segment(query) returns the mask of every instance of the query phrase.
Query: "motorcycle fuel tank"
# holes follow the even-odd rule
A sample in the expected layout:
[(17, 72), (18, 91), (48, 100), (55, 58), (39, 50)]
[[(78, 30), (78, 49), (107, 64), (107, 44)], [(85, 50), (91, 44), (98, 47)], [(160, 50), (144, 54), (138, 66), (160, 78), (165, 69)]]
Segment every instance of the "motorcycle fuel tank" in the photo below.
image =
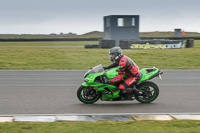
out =
[(106, 75), (108, 79), (110, 79), (115, 78), (118, 74), (119, 68), (117, 67), (115, 68), (113, 68), (106, 72)]

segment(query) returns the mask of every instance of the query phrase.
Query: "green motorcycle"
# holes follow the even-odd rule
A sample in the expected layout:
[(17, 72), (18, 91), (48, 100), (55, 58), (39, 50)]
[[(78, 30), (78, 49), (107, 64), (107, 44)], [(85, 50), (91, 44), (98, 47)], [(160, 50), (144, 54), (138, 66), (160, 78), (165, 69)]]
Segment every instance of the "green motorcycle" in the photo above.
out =
[[(135, 83), (127, 89), (127, 93), (125, 94), (121, 94), (119, 89), (116, 89), (119, 85), (121, 82), (113, 84), (105, 84), (104, 82), (104, 78), (105, 76), (109, 79), (115, 78), (118, 74), (119, 68), (117, 67), (111, 69), (107, 71), (104, 70), (101, 64), (99, 65), (94, 67), (85, 73), (84, 78), (84, 82), (79, 88), (77, 92), (77, 96), (80, 101), (86, 104), (91, 104), (99, 100), (100, 99), (103, 101), (115, 101), (132, 100), (136, 99), (138, 101), (142, 103), (149, 103), (153, 101), (158, 97), (159, 93), (159, 89), (157, 85), (153, 82), (148, 80), (153, 78), (158, 77), (162, 80), (161, 75), (163, 73), (160, 69), (156, 68), (144, 68), (140, 70), (142, 77)], [(124, 74), (122, 83), (125, 80), (129, 77), (125, 74)]]

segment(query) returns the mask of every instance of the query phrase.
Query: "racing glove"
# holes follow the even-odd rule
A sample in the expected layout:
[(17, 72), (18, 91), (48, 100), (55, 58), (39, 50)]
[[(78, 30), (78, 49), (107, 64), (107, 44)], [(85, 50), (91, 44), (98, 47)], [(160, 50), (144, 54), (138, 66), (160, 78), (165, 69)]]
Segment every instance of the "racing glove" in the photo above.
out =
[(103, 66), (104, 71), (105, 70), (109, 68), (107, 66)]
[(103, 77), (103, 80), (105, 84), (111, 84), (111, 80), (106, 77)]

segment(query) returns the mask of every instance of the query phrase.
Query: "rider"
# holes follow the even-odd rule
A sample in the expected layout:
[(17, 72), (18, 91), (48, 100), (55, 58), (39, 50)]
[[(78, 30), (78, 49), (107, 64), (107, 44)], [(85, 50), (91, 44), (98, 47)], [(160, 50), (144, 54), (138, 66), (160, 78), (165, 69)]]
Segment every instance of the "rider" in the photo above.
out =
[(134, 61), (125, 55), (122, 55), (122, 51), (120, 47), (114, 47), (110, 49), (109, 53), (109, 57), (112, 62), (114, 62), (114, 63), (106, 67), (104, 67), (104, 69), (108, 69), (119, 66), (119, 69), (118, 76), (112, 79), (105, 78), (104, 81), (106, 83), (114, 83), (122, 81), (124, 73), (129, 77), (126, 81), (122, 82), (119, 86), (119, 90), (120, 89), (122, 93), (127, 93), (127, 88), (133, 84), (138, 80), (140, 79), (140, 72), (138, 67)]

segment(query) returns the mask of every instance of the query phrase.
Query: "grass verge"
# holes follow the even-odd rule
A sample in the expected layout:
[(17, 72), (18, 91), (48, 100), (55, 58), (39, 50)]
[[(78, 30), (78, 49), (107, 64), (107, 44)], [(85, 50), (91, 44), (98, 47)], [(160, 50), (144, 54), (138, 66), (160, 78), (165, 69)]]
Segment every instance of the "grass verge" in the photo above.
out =
[(0, 123), (0, 132), (3, 133), (11, 133), (9, 132), (16, 133), (69, 133), (100, 133), (110, 132), (119, 133), (139, 132), (150, 133), (199, 133), (200, 129), (200, 121), (128, 121), (124, 122), (106, 121), (99, 121), (97, 122), (56, 122), (40, 123), (36, 122), (32, 123), (28, 122), (24, 123), (22, 122), (4, 123)]
[[(91, 42), (22, 42), (24, 43), (16, 42), (0, 42), (0, 69), (32, 69), (30, 70), (37, 69), (45, 70), (54, 69), (88, 69), (99, 64), (103, 64), (105, 66), (111, 64), (108, 55), (109, 49), (88, 49), (76, 47), (77, 48), (69, 47), (37, 47), (40, 46), (82, 46), (87, 43), (98, 43), (93, 41)], [(200, 60), (199, 62), (200, 54), (200, 41), (195, 41), (195, 47), (186, 49), (166, 49), (144, 50), (135, 50), (131, 49), (127, 50), (123, 50), (123, 53), (131, 58), (137, 63), (140, 68), (148, 67), (152, 67), (154, 66), (163, 69), (200, 69)]]

